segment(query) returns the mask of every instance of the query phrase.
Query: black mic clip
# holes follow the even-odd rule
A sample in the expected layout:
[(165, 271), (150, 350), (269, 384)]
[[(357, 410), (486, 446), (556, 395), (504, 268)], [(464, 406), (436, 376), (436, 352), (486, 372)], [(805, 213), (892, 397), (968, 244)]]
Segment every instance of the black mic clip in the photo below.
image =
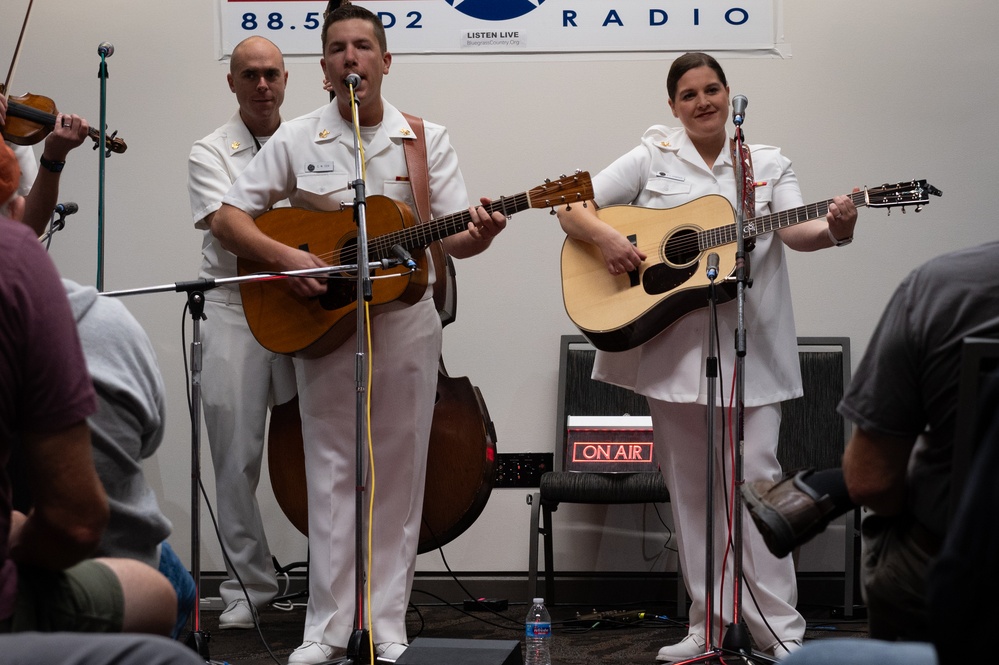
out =
[(54, 214), (59, 216), (51, 222), (51, 229), (53, 233), (62, 230), (65, 226), (65, 217), (78, 212), (79, 206), (75, 203), (70, 202), (66, 203), (60, 203), (56, 205), (53, 211)]
[(417, 264), (409, 252), (400, 244), (395, 244), (389, 249), (396, 257), (402, 265), (404, 265), (411, 270), (417, 270)]

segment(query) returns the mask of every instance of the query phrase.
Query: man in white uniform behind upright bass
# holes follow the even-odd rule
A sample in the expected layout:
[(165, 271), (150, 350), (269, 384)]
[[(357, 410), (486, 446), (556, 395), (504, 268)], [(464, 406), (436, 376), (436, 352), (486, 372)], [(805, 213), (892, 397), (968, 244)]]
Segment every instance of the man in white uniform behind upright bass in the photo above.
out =
[[(264, 606), (276, 596), (278, 587), (255, 493), (261, 469), (268, 405), (284, 403), (296, 394), (294, 371), (290, 358), (266, 351), (253, 337), (245, 321), (238, 285), (226, 285), (206, 292), (206, 320), (203, 326), (203, 376), (202, 399), (216, 479), (218, 519), (222, 541), (230, 560), (226, 562), (229, 578), (220, 585), (220, 594), (226, 607), (220, 618), (220, 629), (253, 628), (253, 608)], [(240, 108), (227, 123), (193, 145), (189, 160), (189, 190), (195, 227), (204, 231), (201, 277), (220, 278), (236, 276), (236, 257), (223, 248), (209, 230), (212, 219), (232, 183), (281, 124), (280, 110), (288, 76), (280, 50), (265, 37), (249, 37), (233, 48), (227, 80)], [(237, 575), (247, 590), (243, 594)]]

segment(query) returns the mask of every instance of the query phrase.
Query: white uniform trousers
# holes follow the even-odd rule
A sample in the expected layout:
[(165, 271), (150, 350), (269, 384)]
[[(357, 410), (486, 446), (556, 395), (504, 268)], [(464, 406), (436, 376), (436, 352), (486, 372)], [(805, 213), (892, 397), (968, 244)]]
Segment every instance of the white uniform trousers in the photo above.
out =
[[(373, 363), (372, 384), (368, 393), (371, 403), (370, 435), (374, 458), (373, 483), (366, 441), (362, 457), (364, 483), (362, 541), (370, 595), (364, 594), (363, 625), (370, 629), (374, 641), (407, 643), (405, 620), (413, 579), (421, 523), (427, 459), (441, 345), (441, 325), (431, 299), (426, 299), (408, 308), (377, 314), (370, 323), (373, 349), (364, 357)], [(303, 423), (309, 511), (310, 580), (304, 639), (343, 648), (355, 628), (356, 385), (355, 380), (356, 342), (354, 335), (333, 352), (321, 358), (295, 361)], [(371, 568), (367, 568), (369, 500), (374, 499)]]
[(222, 541), (232, 565), (226, 562), (229, 579), (220, 584), (220, 594), (225, 605), (245, 596), (232, 572), (234, 567), (256, 607), (266, 604), (277, 594), (278, 586), (256, 496), (264, 448), (265, 426), (269, 403), (281, 403), (295, 396), (294, 369), (290, 358), (269, 352), (254, 339), (245, 321), (241, 305), (207, 301), (205, 311), (207, 318), (202, 325), (203, 359), (202, 400), (216, 481), (217, 515)]
[[(705, 405), (681, 404), (649, 399), (656, 451), (669, 492), (684, 581), (691, 600), (688, 633), (705, 637), (706, 462), (707, 422)], [(771, 554), (744, 507), (743, 518), (743, 586), (741, 614), (758, 648), (768, 650), (782, 641), (803, 640), (805, 621), (796, 610), (797, 592), (795, 573), (791, 556), (780, 559)], [(743, 474), (746, 482), (779, 479), (781, 471), (776, 455), (780, 421), (780, 404), (745, 409), (745, 448)], [(714, 582), (716, 590), (712, 637), (720, 645), (722, 634), (718, 628), (718, 608), (722, 609), (724, 620), (722, 628), (732, 621), (733, 556), (730, 551), (726, 563), (724, 595), (719, 596), (717, 591), (722, 583), (722, 563), (728, 538), (727, 507), (722, 486), (722, 448), (716, 444), (714, 510)], [(725, 464), (728, 494), (731, 498), (732, 457), (726, 455)], [(720, 407), (716, 417), (715, 440), (720, 441), (724, 424)], [(773, 632), (764, 623), (761, 611)]]

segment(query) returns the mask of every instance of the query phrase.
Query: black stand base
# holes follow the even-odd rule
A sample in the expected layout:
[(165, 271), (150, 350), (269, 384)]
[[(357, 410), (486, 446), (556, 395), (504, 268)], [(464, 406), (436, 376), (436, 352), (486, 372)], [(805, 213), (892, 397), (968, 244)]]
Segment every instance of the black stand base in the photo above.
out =
[(697, 656), (674, 663), (674, 665), (687, 665), (697, 663), (718, 663), (724, 665), (739, 662), (747, 664), (773, 664), (778, 662), (777, 658), (752, 650), (750, 635), (744, 621), (727, 625), (721, 648), (711, 650)]
[(370, 642), (368, 632), (363, 629), (356, 629), (351, 636), (348, 642), (347, 651), (347, 657), (349, 662), (357, 664), (370, 664), (374, 662), (372, 658), (374, 656), (370, 652)]
[(210, 657), (210, 652), (208, 644), (210, 640), (210, 634), (202, 631), (192, 631), (188, 636), (185, 642), (186, 646), (196, 651), (203, 660), (207, 663), (215, 663), (218, 661), (212, 661)]
[(376, 661), (372, 660), (372, 654), (370, 653), (368, 632), (363, 629), (355, 629), (348, 641), (347, 652), (345, 656), (320, 663), (319, 665), (373, 665)]
[(777, 658), (751, 650), (751, 638), (745, 623), (740, 622), (736, 624), (728, 624), (722, 643), (722, 650), (728, 654), (738, 654), (737, 657), (748, 663), (774, 663), (779, 662)]

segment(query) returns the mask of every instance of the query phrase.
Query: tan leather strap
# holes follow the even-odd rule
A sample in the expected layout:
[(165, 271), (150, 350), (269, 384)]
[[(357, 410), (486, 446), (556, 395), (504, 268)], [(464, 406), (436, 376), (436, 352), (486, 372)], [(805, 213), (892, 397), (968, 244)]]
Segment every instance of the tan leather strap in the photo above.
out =
[[(427, 151), (423, 119), (403, 112), (414, 133), (415, 140), (404, 140), (403, 143), (409, 176), (419, 219), (422, 224), (432, 219), (430, 201), (429, 175), (427, 161)], [(453, 321), (456, 314), (456, 286), (454, 278), (453, 265), (446, 255), (441, 240), (431, 243), (429, 249), (436, 276), (433, 293), (436, 308), (445, 325)]]

